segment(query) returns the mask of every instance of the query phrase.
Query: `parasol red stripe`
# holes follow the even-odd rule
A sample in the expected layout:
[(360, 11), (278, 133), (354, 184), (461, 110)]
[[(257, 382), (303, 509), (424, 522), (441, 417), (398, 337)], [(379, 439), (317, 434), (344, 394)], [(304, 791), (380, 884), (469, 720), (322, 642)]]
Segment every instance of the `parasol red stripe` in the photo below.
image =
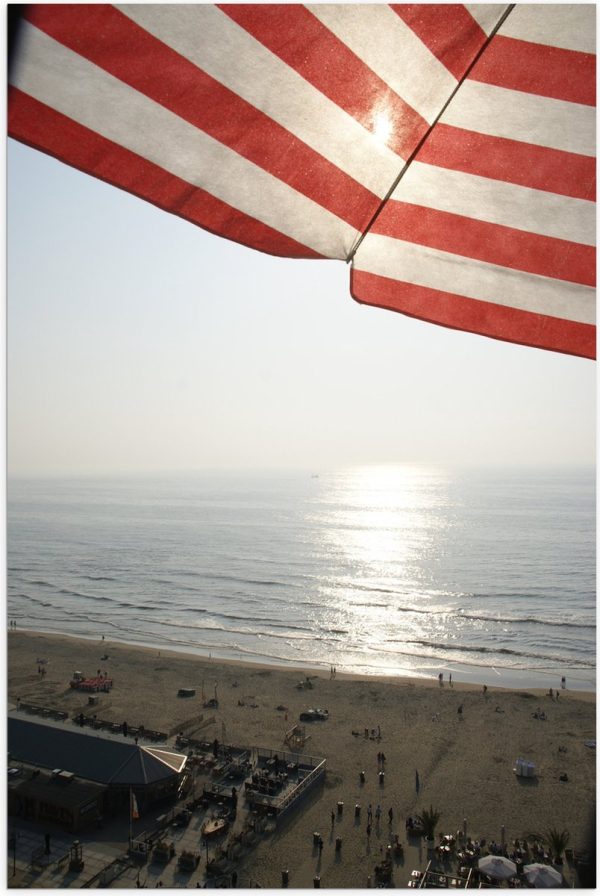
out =
[(320, 258), (319, 254), (272, 228), (234, 208), (201, 189), (173, 175), (145, 159), (114, 143), (14, 88), (9, 86), (8, 134), (13, 137), (107, 183), (118, 187), (215, 234), (272, 255), (300, 258)]
[(351, 275), (351, 293), (355, 301), (399, 312), (419, 319), (455, 329), (487, 336), (515, 343), (594, 359), (596, 355), (595, 326), (583, 324), (477, 300), (454, 294), (395, 280), (353, 269)]
[(418, 155), (419, 161), (440, 167), (459, 171), (570, 197), (594, 201), (596, 194), (596, 158), (479, 133), (439, 123), (426, 140)]
[(595, 56), (587, 53), (529, 42), (500, 35), (496, 35), (478, 61), (468, 77), (472, 80), (569, 102), (595, 106)]
[(555, 279), (595, 286), (595, 247), (533, 233), (391, 199), (371, 229), (374, 233), (433, 248), (459, 256)]
[(428, 129), (428, 122), (402, 98), (397, 94), (314, 16), (302, 6), (291, 4), (222, 4), (219, 8), (332, 101), (354, 118), (371, 133), (373, 129), (373, 98), (377, 97), (377, 106), (386, 109), (391, 120), (402, 123), (402, 127), (396, 129), (389, 141), (390, 148), (404, 158), (409, 156), (419, 140)]
[(362, 230), (379, 204), (379, 197), (291, 134), (287, 130), (112, 7), (104, 5), (39, 5), (26, 8), (26, 19), (59, 42), (201, 130), (348, 223), (357, 230)]
[(418, 37), (458, 81), (462, 78), (475, 56), (487, 39), (487, 35), (463, 5), (455, 4), (391, 4), (391, 8)]

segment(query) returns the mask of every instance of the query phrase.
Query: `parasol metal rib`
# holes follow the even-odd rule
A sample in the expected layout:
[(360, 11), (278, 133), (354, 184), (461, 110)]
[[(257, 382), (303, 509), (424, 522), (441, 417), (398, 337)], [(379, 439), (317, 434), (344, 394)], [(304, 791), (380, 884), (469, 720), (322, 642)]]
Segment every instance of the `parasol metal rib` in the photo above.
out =
[(364, 230), (358, 238), (346, 258), (346, 262), (350, 263), (363, 240), (374, 224), (412, 162), (424, 144), (458, 91), (508, 16), (517, 4), (508, 4), (506, 9), (478, 51), (433, 121), (425, 133), (414, 148), (401, 170), (377, 208)]

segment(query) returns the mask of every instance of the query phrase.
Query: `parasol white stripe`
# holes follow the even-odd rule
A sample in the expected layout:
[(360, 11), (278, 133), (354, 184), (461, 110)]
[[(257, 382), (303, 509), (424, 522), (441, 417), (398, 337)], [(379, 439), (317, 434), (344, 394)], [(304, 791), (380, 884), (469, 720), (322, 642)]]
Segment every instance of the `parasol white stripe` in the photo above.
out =
[(526, 3), (516, 5), (502, 26), (502, 34), (512, 38), (565, 49), (595, 54), (595, 39), (596, 33), (595, 16), (596, 12), (595, 4), (561, 4), (543, 4), (543, 15), (540, 15), (540, 5), (533, 5)]
[(369, 234), (360, 247), (354, 259), (354, 266), (357, 270), (445, 292), (449, 291), (470, 298), (588, 324), (595, 323), (594, 290), (588, 287), (510, 269), (384, 236)]
[(594, 156), (596, 133), (595, 108), (587, 106), (467, 80), (453, 99), (441, 118), (443, 123), (485, 134), (589, 156)]
[(591, 246), (595, 245), (596, 221), (596, 205), (591, 202), (466, 173), (414, 162), (401, 180), (391, 198), (513, 228)]

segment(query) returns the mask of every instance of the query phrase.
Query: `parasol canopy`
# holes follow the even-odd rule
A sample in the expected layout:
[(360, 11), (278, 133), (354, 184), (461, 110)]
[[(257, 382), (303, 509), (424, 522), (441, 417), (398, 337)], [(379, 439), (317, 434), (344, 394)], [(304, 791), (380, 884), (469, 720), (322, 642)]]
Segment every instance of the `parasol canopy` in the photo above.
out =
[(12, 47), (9, 81), (8, 135), (219, 235), (270, 254), (296, 258), (341, 259), (351, 263), (350, 288), (354, 299), (447, 326), (506, 340), (587, 357), (595, 355), (595, 4), (337, 4), (161, 4), (35, 4), (14, 7), (23, 14)]
[(529, 883), (538, 888), (556, 888), (562, 886), (562, 875), (557, 870), (550, 866), (539, 863), (535, 863), (524, 866), (524, 875)]
[(487, 876), (497, 880), (507, 880), (517, 875), (517, 868), (515, 863), (503, 856), (488, 855), (479, 859), (478, 864), (479, 870)]

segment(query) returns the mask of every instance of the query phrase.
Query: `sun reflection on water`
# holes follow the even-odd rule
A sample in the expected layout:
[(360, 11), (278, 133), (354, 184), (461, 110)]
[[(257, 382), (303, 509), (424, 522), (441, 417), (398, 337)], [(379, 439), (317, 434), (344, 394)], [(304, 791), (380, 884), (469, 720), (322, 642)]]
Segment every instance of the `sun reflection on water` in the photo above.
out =
[(348, 558), (373, 576), (389, 577), (392, 567), (397, 575), (410, 560), (418, 558), (423, 547), (429, 544), (431, 539), (432, 513), (440, 496), (427, 485), (432, 472), (424, 467), (408, 466), (383, 466), (355, 468), (348, 472), (337, 498), (343, 509), (335, 515), (330, 536), (336, 547), (344, 552)]
[(323, 550), (331, 559), (332, 572), (338, 566), (345, 571), (342, 580), (334, 574), (322, 583), (321, 591), (332, 632), (343, 635), (349, 645), (371, 651), (386, 665), (385, 654), (397, 655), (399, 646), (404, 645), (412, 653), (410, 644), (430, 636), (433, 626), (436, 639), (444, 636), (444, 614), (436, 616), (435, 622), (420, 609), (423, 590), (428, 591), (426, 605), (431, 607), (430, 574), (429, 562), (435, 555), (445, 523), (439, 507), (446, 502), (445, 487), (448, 477), (444, 471), (415, 465), (353, 467), (336, 478), (330, 512), (322, 529)]

